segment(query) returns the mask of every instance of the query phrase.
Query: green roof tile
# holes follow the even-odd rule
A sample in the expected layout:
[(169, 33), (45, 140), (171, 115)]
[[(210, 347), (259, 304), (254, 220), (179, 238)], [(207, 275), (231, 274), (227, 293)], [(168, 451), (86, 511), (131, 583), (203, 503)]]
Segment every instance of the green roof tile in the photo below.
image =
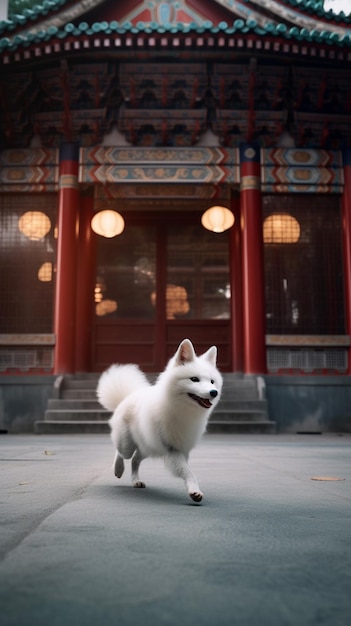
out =
[[(114, 20), (110, 22), (104, 21), (94, 23), (90, 25), (84, 21), (77, 24), (67, 23), (62, 27), (50, 26), (46, 30), (32, 31), (28, 33), (20, 32), (12, 38), (5, 36), (14, 29), (27, 24), (31, 29), (33, 20), (66, 4), (67, 0), (44, 0), (31, 8), (24, 8), (21, 14), (11, 14), (11, 18), (0, 23), (0, 32), (3, 36), (0, 42), (0, 50), (15, 49), (22, 46), (56, 37), (62, 39), (68, 36), (76, 37), (94, 35), (100, 33), (110, 34), (114, 32), (122, 33), (169, 33), (173, 34), (182, 33), (210, 33), (215, 34), (220, 32), (230, 35), (234, 33), (253, 33), (261, 37), (267, 36), (330, 44), (351, 47), (351, 30), (346, 28), (345, 32), (333, 32), (333, 25), (337, 22), (350, 23), (350, 19), (341, 15), (337, 16), (333, 13), (333, 22), (325, 21), (325, 29), (320, 29), (321, 21), (317, 22), (319, 28), (302, 28), (298, 26), (290, 26), (282, 21), (276, 24), (273, 20), (259, 24), (253, 13), (247, 19), (237, 18), (230, 24), (222, 20), (216, 27), (210, 20), (204, 21), (201, 27), (194, 23), (161, 24), (139, 22), (135, 25), (127, 21), (120, 23)], [(286, 0), (296, 12), (314, 13), (326, 18), (322, 0)]]

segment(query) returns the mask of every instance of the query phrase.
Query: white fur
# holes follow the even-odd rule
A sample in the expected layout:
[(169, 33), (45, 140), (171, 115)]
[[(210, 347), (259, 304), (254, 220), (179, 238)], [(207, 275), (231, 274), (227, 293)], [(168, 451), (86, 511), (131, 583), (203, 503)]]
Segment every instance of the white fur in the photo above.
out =
[[(196, 502), (201, 501), (203, 495), (196, 479), (187, 462), (190, 451), (196, 444), (205, 430), (211, 413), (219, 400), (222, 387), (222, 378), (216, 366), (217, 348), (213, 346), (201, 356), (196, 356), (191, 340), (185, 339), (181, 343), (165, 369), (160, 375), (154, 385), (150, 384), (145, 376), (136, 365), (114, 365), (104, 372), (100, 378), (97, 389), (98, 399), (104, 407), (114, 412), (110, 422), (112, 440), (117, 450), (114, 465), (115, 474), (118, 478), (122, 476), (124, 469), (124, 459), (132, 458), (132, 482), (135, 487), (146, 487), (139, 477), (139, 465), (145, 457), (163, 457), (166, 466), (174, 475), (183, 479), (190, 496)], [(197, 400), (188, 395), (194, 394), (206, 406), (200, 406)]]

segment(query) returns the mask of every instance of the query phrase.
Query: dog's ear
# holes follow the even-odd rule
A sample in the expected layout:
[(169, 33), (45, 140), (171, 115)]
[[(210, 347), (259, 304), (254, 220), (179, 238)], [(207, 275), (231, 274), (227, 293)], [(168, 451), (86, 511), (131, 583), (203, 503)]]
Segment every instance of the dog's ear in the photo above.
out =
[(182, 365), (193, 361), (196, 357), (195, 351), (192, 342), (188, 339), (184, 339), (180, 344), (175, 355), (175, 365)]
[(211, 346), (208, 351), (206, 351), (201, 357), (208, 361), (214, 366), (216, 366), (217, 356), (217, 347), (215, 346)]

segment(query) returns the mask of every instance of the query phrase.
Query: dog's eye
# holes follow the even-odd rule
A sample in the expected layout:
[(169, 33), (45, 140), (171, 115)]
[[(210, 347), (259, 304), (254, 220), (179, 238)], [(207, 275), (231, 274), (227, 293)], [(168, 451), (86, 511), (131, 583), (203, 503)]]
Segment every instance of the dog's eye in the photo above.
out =
[(193, 382), (200, 382), (200, 379), (197, 377), (192, 377), (189, 379)]
[(214, 384), (214, 380), (211, 380), (211, 384)]

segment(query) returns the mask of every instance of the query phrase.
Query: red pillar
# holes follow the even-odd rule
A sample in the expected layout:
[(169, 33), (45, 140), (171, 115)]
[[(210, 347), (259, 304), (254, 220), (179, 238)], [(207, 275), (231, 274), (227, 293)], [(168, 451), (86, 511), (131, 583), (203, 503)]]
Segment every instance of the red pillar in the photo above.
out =
[[(344, 172), (344, 188), (342, 200), (342, 214), (343, 236), (343, 249), (344, 271), (344, 277), (346, 329), (347, 334), (351, 336), (351, 150), (349, 149), (343, 152)], [(351, 374), (351, 350), (349, 347), (348, 370), (348, 374)]]
[(262, 204), (261, 200), (260, 151), (258, 145), (242, 144), (240, 148), (240, 174), (241, 182), (240, 193), (241, 215), (242, 244), (243, 292), (243, 332), (244, 354), (244, 373), (249, 374), (266, 373), (265, 320), (264, 268), (263, 261)]
[(92, 196), (81, 196), (79, 224), (78, 261), (78, 272), (76, 296), (76, 339), (75, 372), (85, 372), (90, 371), (91, 367), (92, 333), (92, 322), (94, 314), (93, 308), (94, 304), (95, 268), (95, 249), (96, 237), (91, 228), (91, 220), (93, 216), (94, 200)]
[(78, 184), (78, 147), (74, 144), (64, 144), (60, 152), (58, 223), (58, 241), (56, 287), (55, 302), (55, 330), (56, 342), (54, 366), (54, 372), (58, 374), (73, 373), (75, 366), (75, 328), (76, 296), (76, 277), (79, 197)]
[(230, 270), (231, 292), (231, 320), (232, 330), (231, 334), (232, 342), (231, 350), (232, 354), (232, 368), (233, 372), (244, 372), (243, 335), (242, 272), (241, 248), (240, 213), (240, 207), (239, 196), (231, 198), (231, 209), (235, 217), (235, 221), (233, 226), (230, 230)]

